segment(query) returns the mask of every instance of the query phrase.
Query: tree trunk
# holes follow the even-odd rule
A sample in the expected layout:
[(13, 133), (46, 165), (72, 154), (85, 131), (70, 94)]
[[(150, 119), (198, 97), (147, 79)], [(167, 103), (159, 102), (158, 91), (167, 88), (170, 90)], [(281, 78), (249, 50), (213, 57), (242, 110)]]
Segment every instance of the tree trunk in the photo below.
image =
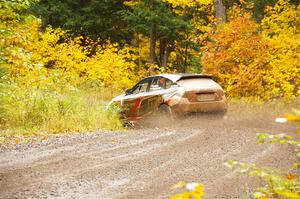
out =
[(162, 61), (162, 67), (164, 67), (164, 73), (165, 71), (166, 73), (168, 68), (167, 68), (169, 53), (169, 48), (166, 46), (164, 55)]
[(166, 40), (164, 39), (160, 39), (160, 54), (159, 59), (160, 57), (159, 61), (160, 59), (160, 66), (161, 66), (165, 67), (163, 65), (165, 53), (166, 51)]
[(159, 46), (159, 64), (161, 67), (162, 63), (165, 50), (165, 46), (162, 38), (161, 40), (160, 38), (159, 43), (160, 41)]
[[(134, 33), (133, 37), (130, 43), (130, 45), (138, 48), (139, 50), (140, 48), (140, 39), (138, 34), (136, 33)], [(134, 61), (136, 65), (137, 64), (139, 67), (140, 63), (140, 51), (138, 51), (138, 58)]]
[(155, 56), (156, 40), (156, 24), (152, 24), (151, 26), (150, 33), (150, 58), (149, 63), (151, 64), (155, 64)]
[(188, 47), (186, 44), (185, 48), (185, 52), (183, 58), (184, 56), (184, 68), (183, 73), (186, 73), (187, 69), (188, 55)]
[(225, 23), (226, 21), (226, 9), (222, 1), (223, 0), (216, 0), (212, 1), (214, 2), (214, 16), (218, 19), (218, 23)]
[(166, 39), (161, 39), (160, 42), (160, 63), (163, 68), (164, 68), (164, 72), (168, 71), (167, 70), (167, 66), (169, 53), (168, 43)]

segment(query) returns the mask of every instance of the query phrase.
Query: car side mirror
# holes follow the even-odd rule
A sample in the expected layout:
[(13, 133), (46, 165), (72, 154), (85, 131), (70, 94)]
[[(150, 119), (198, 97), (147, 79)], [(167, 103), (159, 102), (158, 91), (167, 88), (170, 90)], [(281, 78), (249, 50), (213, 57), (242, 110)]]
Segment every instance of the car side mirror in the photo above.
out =
[(126, 95), (128, 95), (132, 94), (132, 89), (127, 89), (125, 92)]

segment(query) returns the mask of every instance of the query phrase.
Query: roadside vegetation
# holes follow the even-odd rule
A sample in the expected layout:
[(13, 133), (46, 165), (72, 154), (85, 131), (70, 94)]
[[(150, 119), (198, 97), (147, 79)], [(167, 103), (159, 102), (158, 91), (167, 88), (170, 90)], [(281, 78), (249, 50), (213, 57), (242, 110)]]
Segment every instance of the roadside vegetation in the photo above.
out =
[[(30, 14), (23, 14), (24, 9), (28, 9), (28, 2), (6, 1), (2, 3), (1, 16), (1, 78), (0, 87), (1, 91), (0, 100), (0, 123), (3, 136), (25, 135), (35, 132), (42, 132), (55, 133), (85, 131), (92, 131), (103, 128), (110, 129), (115, 129), (123, 127), (118, 118), (118, 110), (111, 109), (107, 111), (105, 101), (130, 85), (140, 77), (135, 68), (132, 58), (127, 49), (121, 50), (117, 48), (117, 44), (108, 43), (102, 47), (94, 47), (96, 43), (90, 40), (90, 44), (82, 45), (82, 37), (70, 38), (64, 30), (49, 27), (41, 32), (41, 20)], [(88, 55), (92, 49), (96, 52), (92, 55)]]

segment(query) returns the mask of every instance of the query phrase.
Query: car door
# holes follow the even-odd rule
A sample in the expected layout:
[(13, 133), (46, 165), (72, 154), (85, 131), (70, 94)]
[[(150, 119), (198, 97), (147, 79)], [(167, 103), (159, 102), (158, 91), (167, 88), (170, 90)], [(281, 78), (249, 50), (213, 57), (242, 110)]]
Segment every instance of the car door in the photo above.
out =
[(151, 83), (150, 87), (149, 92), (148, 106), (149, 112), (153, 112), (157, 110), (161, 104), (166, 103), (167, 103), (168, 99), (178, 90), (175, 88), (176, 83), (173, 82), (167, 78), (160, 76), (156, 76)]
[(147, 102), (149, 92), (150, 84), (153, 78), (151, 77), (142, 80), (132, 88), (130, 94), (124, 97), (122, 102), (125, 115), (131, 120), (135, 120), (144, 115), (147, 114), (148, 106), (148, 100)]
[(155, 112), (159, 105), (163, 103), (163, 98), (162, 96), (164, 87), (160, 84), (160, 81), (162, 77), (156, 76), (156, 78), (155, 76), (151, 82), (149, 91), (148, 104), (148, 113), (149, 113)]
[(169, 92), (166, 88), (167, 84), (166, 86), (167, 81), (171, 81), (167, 79), (167, 78), (159, 76), (155, 76), (150, 79), (150, 83), (149, 90), (145, 93), (143, 95), (141, 99), (141, 105), (139, 111), (140, 116), (142, 116), (150, 114), (156, 111), (160, 104), (161, 105), (162, 104), (164, 100), (163, 97), (165, 94)]
[(150, 114), (156, 111), (160, 104), (161, 105), (164, 101), (164, 95), (170, 92), (167, 88), (169, 84), (168, 83), (172, 81), (164, 77), (159, 76), (155, 76), (150, 79), (150, 85), (148, 91), (145, 93), (143, 95), (141, 99), (141, 105), (139, 111), (140, 116), (142, 116)]

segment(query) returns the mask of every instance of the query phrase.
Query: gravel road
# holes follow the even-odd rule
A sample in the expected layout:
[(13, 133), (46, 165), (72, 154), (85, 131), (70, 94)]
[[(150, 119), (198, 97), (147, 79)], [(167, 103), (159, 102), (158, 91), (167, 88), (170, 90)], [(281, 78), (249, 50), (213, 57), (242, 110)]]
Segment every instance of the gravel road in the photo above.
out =
[(255, 138), (255, 133), (278, 133), (295, 132), (299, 128), (294, 124), (280, 124), (274, 122), (275, 117), (280, 116), (280, 112), (258, 108), (254, 109), (231, 108), (226, 119), (220, 120), (203, 116), (195, 118), (187, 118), (182, 121), (177, 121), (170, 125), (157, 127), (153, 124), (149, 127), (142, 126), (122, 132), (99, 132), (84, 134), (79, 134), (56, 137), (29, 145), (21, 145), (13, 149), (1, 149), (0, 156), (0, 198), (87, 198), (114, 199), (169, 198), (171, 194), (177, 193), (170, 187), (180, 181), (193, 182), (201, 182), (204, 186), (206, 194), (205, 198), (229, 198), (242, 198), (245, 194), (245, 189), (243, 185), (247, 183), (251, 190), (258, 182), (251, 178), (232, 173), (221, 164), (228, 160), (237, 160), (250, 163), (254, 163), (260, 166), (273, 166), (284, 169), (297, 160), (290, 146), (284, 146), (264, 144), (258, 144)]

